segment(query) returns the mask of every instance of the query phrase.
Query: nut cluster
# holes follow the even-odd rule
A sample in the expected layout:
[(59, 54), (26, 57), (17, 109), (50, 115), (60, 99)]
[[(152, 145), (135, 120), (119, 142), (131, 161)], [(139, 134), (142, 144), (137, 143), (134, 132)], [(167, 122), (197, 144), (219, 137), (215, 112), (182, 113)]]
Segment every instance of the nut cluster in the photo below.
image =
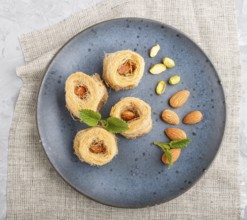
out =
[[(182, 107), (186, 103), (190, 96), (190, 91), (186, 90), (180, 90), (171, 96), (169, 100), (169, 104), (172, 108), (176, 109)], [(168, 69), (175, 67), (175, 61), (167, 56), (162, 59), (162, 63), (157, 63), (151, 66), (149, 70), (151, 74), (155, 75), (160, 74)], [(165, 109), (161, 115), (162, 120), (166, 123), (172, 125), (179, 125), (180, 121), (178, 114), (174, 111), (169, 109)], [(164, 133), (165, 133), (167, 137), (171, 140), (182, 140), (187, 138), (186, 132), (179, 128), (170, 127), (170, 128), (165, 129)], [(200, 111), (197, 110), (189, 112), (187, 115), (185, 115), (182, 121), (184, 124), (193, 125), (199, 123), (203, 119), (203, 115)], [(167, 88), (166, 83), (163, 79), (157, 83), (155, 91), (158, 96), (164, 93), (166, 88)], [(182, 149), (170, 149), (170, 155), (172, 155), (172, 162), (175, 162), (179, 157)], [(173, 75), (168, 80), (169, 85), (177, 85), (181, 81), (181, 77), (178, 75)], [(155, 57), (161, 49), (159, 45), (157, 44), (150, 49), (150, 57)], [(163, 163), (169, 164), (169, 162), (166, 154), (163, 154), (162, 159)]]

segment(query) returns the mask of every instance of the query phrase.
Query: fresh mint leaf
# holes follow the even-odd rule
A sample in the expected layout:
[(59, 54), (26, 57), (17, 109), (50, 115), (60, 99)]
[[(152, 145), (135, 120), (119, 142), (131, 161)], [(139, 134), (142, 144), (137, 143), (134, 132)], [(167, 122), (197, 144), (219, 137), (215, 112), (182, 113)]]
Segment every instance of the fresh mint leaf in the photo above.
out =
[(165, 150), (169, 150), (170, 148), (168, 144), (167, 143), (159, 142), (153, 142), (154, 145), (155, 143), (155, 145), (160, 147), (163, 151)]
[(98, 112), (93, 111), (88, 109), (82, 109), (84, 110), (80, 110), (80, 120), (89, 126), (93, 127), (98, 125), (99, 124), (103, 127), (108, 131), (114, 133), (121, 133), (127, 130), (128, 128), (128, 124), (124, 121), (121, 119), (113, 117), (110, 117), (105, 120), (103, 119), (101, 119), (101, 114)]
[(169, 162), (168, 169), (170, 169), (171, 168), (173, 164), (172, 159), (172, 155), (170, 151), (172, 149), (182, 148), (186, 148), (187, 146), (191, 141), (191, 139), (187, 138), (188, 139), (177, 140), (171, 141), (167, 143), (163, 142), (153, 142), (154, 145), (155, 143), (155, 145), (160, 147), (163, 151), (167, 158)]
[(182, 148), (186, 148), (187, 146), (191, 141), (191, 139), (187, 138), (188, 139), (176, 140), (169, 142), (169, 145), (171, 149)]
[(169, 163), (168, 168), (169, 170), (171, 168), (173, 164), (172, 159), (172, 155), (169, 150), (165, 150), (164, 152), (167, 158)]
[(96, 126), (101, 118), (101, 114), (98, 112), (96, 112), (92, 110), (86, 109), (82, 109), (84, 110), (80, 110), (80, 120), (89, 126), (94, 127), (92, 126)]
[(105, 128), (110, 132), (115, 133), (121, 133), (127, 130), (128, 130), (128, 124), (124, 121), (118, 118), (114, 117), (110, 117), (106, 119), (107, 124), (106, 124)]

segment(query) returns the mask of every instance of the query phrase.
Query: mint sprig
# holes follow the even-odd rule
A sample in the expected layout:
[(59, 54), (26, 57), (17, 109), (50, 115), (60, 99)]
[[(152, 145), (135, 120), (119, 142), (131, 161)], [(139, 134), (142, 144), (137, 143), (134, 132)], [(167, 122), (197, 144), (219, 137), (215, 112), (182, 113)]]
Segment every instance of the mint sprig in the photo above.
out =
[(191, 141), (192, 140), (188, 138), (186, 139), (178, 140), (170, 141), (169, 144), (170, 148), (173, 149), (182, 148), (186, 148), (187, 146)]
[(88, 109), (83, 109), (85, 110), (80, 110), (80, 120), (89, 126), (96, 126), (99, 122), (101, 118), (101, 114), (98, 112), (93, 111)]
[(105, 128), (109, 131), (113, 133), (122, 133), (124, 131), (128, 130), (128, 124), (124, 121), (121, 119), (114, 117), (110, 117), (106, 119), (107, 124)]
[(172, 159), (172, 155), (169, 150), (164, 150), (164, 152), (167, 158), (168, 158), (169, 166), (168, 164), (168, 169), (170, 169), (171, 168), (173, 164)]
[(80, 110), (80, 121), (83, 122), (89, 126), (93, 127), (99, 125), (100, 125), (106, 129), (108, 131), (112, 133), (121, 133), (127, 130), (128, 130), (128, 124), (124, 121), (121, 119), (114, 117), (109, 117), (106, 119), (101, 119), (101, 114), (92, 110), (86, 109), (82, 109), (84, 110)]
[(187, 138), (186, 139), (178, 140), (171, 141), (167, 143), (163, 142), (154, 142), (154, 144), (162, 149), (168, 160), (169, 164), (168, 169), (170, 169), (171, 168), (173, 164), (172, 159), (172, 155), (170, 151), (172, 149), (179, 149), (186, 148), (187, 146), (191, 141), (191, 139)]

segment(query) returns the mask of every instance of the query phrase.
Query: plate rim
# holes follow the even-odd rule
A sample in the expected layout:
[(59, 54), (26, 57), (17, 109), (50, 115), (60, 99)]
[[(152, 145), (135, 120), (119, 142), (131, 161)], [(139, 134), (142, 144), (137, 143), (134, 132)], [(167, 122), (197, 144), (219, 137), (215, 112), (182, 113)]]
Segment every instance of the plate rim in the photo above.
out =
[[(210, 58), (202, 48), (189, 36), (180, 30), (170, 25), (157, 20), (147, 18), (137, 17), (118, 17), (120, 18), (115, 18), (102, 21), (94, 24), (84, 29), (65, 42), (56, 52), (50, 61), (45, 69), (45, 72), (41, 80), (37, 96), (36, 109), (36, 124), (40, 141), (43, 149), (48, 160), (56, 172), (60, 176), (62, 180), (76, 191), (87, 198), (91, 199), (95, 202), (111, 207), (125, 209), (141, 209), (158, 205), (166, 203), (174, 199), (178, 198), (178, 197), (192, 189), (195, 184), (198, 183), (211, 167), (219, 153), (221, 146), (222, 148), (222, 143), (225, 138), (225, 131), (228, 124), (228, 115), (225, 91), (222, 83), (221, 77), (218, 72), (214, 64)], [(51, 161), (51, 160), (42, 141), (41, 136), (41, 132), (39, 126), (39, 106), (40, 106), (39, 102), (41, 94), (41, 90), (43, 86), (46, 75), (47, 76), (50, 69), (56, 58), (63, 49), (72, 41), (82, 33), (94, 27), (95, 26), (114, 21), (129, 20), (135, 20), (151, 22), (155, 23), (168, 28), (182, 35), (192, 42), (200, 51), (204, 55), (211, 65), (220, 81), (220, 86), (225, 103), (224, 108), (225, 113), (224, 120), (224, 124), (222, 136), (219, 145), (213, 158), (206, 168), (189, 187), (182, 191), (169, 198), (168, 200), (155, 203), (155, 204), (140, 206), (132, 207), (134, 206), (121, 206), (110, 204), (106, 202), (98, 200), (88, 195), (81, 191), (68, 179), (59, 171)]]

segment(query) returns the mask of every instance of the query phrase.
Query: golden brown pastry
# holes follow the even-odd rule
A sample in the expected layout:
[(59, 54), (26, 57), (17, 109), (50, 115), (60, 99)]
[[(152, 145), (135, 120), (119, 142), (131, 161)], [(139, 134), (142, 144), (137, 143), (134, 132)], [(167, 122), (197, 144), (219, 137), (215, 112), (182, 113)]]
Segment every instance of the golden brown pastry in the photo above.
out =
[(72, 74), (67, 78), (65, 86), (65, 95), (66, 105), (67, 109), (71, 112), (73, 116), (79, 118), (79, 111), (82, 109), (90, 109), (94, 111), (99, 111), (102, 106), (106, 101), (108, 99), (108, 95), (107, 90), (100, 77), (97, 73), (91, 76), (81, 72), (77, 72)]
[(138, 98), (130, 97), (126, 97), (121, 100), (117, 103), (115, 105), (111, 110), (110, 115), (114, 117), (120, 118), (128, 123), (128, 125), (129, 129), (121, 134), (125, 137), (129, 139), (132, 139), (138, 137), (143, 136), (149, 132), (152, 128), (151, 109), (150, 105)]
[(133, 88), (137, 86), (143, 76), (145, 63), (143, 57), (142, 57), (137, 53), (130, 50), (121, 50), (123, 51), (118, 51), (114, 53), (106, 54), (103, 64), (103, 78), (108, 86), (117, 91), (120, 90)]
[(118, 153), (117, 140), (115, 135), (107, 131), (103, 128), (99, 127), (92, 127), (94, 128), (90, 128), (79, 131), (76, 135), (74, 141), (74, 147), (75, 153), (82, 162), (85, 162), (91, 165), (95, 165), (100, 166), (104, 165), (110, 162), (117, 154)]

